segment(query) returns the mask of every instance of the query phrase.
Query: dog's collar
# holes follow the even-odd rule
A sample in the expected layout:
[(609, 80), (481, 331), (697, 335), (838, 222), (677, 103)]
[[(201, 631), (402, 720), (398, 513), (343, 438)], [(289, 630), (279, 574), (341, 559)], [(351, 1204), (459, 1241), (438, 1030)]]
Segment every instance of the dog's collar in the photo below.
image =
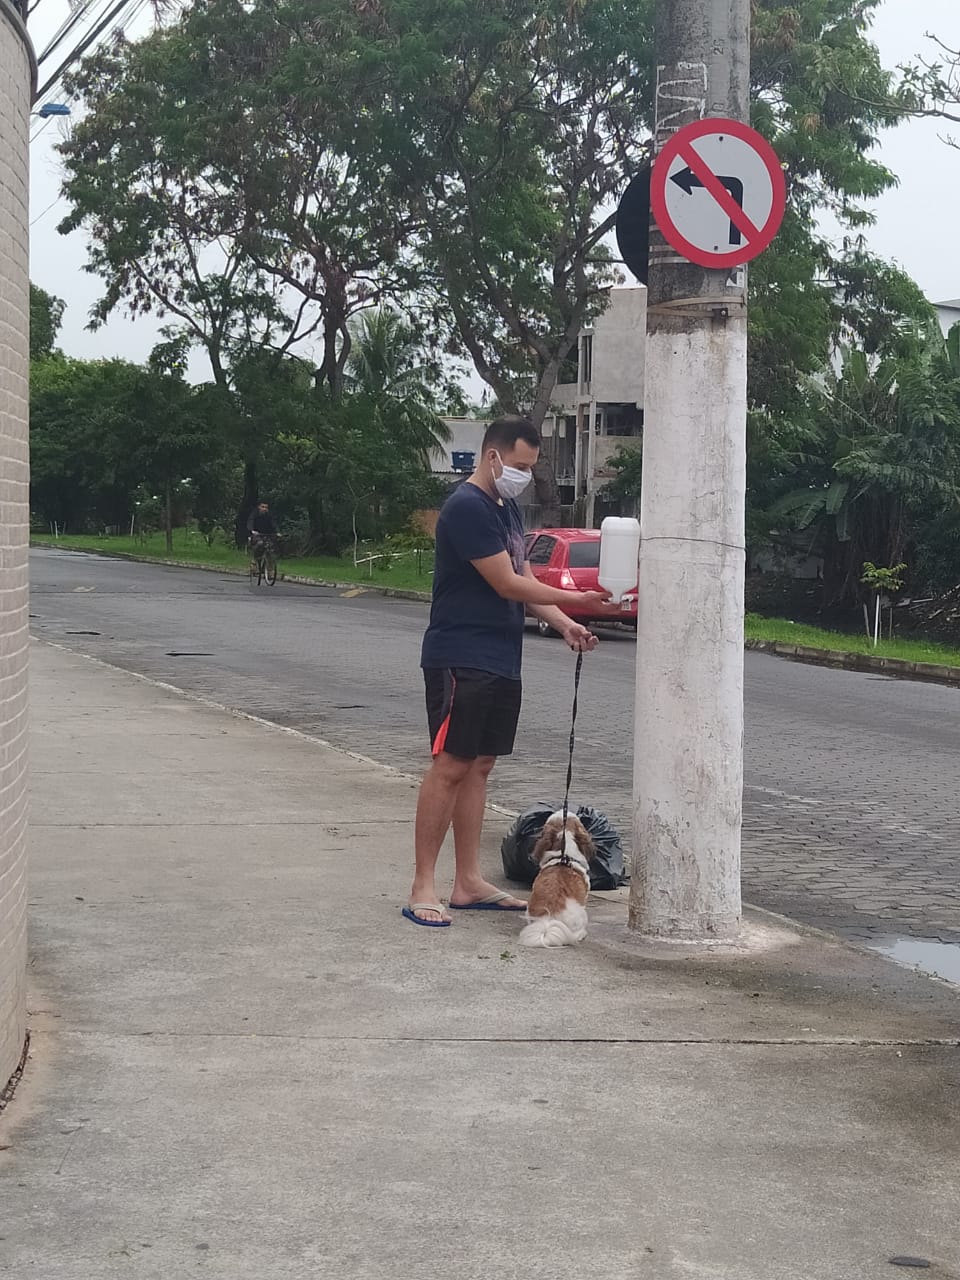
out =
[(573, 852), (559, 851), (553, 853), (539, 865), (541, 871), (558, 866), (567, 866), (576, 871), (584, 878), (588, 891), (591, 887), (588, 859), (577, 849)]

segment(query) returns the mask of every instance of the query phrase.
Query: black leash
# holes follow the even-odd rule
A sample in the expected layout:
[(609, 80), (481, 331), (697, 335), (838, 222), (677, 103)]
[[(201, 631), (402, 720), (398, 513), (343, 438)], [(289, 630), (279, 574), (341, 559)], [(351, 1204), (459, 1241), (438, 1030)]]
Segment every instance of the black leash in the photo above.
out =
[(568, 814), (569, 797), (572, 780), (573, 762), (575, 743), (575, 729), (578, 706), (578, 693), (583, 662), (583, 651), (579, 650), (577, 656), (575, 672), (571, 727), (569, 741), (569, 753), (565, 792), (563, 804), (563, 824), (561, 830), (562, 848), (565, 857), (565, 837)]

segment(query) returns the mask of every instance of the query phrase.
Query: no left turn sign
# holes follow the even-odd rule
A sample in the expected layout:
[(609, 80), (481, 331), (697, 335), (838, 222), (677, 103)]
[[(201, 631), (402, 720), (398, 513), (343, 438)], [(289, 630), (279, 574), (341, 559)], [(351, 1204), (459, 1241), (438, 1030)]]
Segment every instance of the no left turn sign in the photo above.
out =
[(786, 185), (779, 159), (770, 144), (756, 131), (732, 119), (707, 118), (679, 130), (661, 151), (654, 164), (651, 182), (651, 203), (658, 226), (670, 245), (689, 260), (704, 267), (720, 269), (739, 266), (753, 259), (770, 245), (781, 224), (786, 204)]

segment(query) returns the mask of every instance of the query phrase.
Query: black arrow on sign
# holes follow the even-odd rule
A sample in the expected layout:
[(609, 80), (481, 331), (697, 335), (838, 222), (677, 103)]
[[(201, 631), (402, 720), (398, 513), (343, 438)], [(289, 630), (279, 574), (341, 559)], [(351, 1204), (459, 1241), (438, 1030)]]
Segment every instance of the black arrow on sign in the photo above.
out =
[[(704, 189), (704, 182), (688, 167), (671, 176), (671, 181), (680, 187), (686, 194), (691, 195), (694, 188)], [(717, 175), (717, 181), (724, 186), (739, 206), (743, 209), (744, 188), (743, 183), (739, 178)], [(729, 243), (734, 246), (742, 244), (742, 234), (739, 227), (732, 220), (730, 224)]]

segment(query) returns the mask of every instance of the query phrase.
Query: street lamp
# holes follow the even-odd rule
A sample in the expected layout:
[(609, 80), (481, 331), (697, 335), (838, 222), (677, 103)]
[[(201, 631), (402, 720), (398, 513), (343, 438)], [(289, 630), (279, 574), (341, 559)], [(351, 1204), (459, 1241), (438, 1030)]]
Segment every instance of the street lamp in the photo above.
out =
[(47, 103), (42, 106), (38, 112), (32, 113), (42, 119), (48, 119), (55, 116), (66, 117), (71, 115), (71, 109), (68, 105), (61, 103)]

